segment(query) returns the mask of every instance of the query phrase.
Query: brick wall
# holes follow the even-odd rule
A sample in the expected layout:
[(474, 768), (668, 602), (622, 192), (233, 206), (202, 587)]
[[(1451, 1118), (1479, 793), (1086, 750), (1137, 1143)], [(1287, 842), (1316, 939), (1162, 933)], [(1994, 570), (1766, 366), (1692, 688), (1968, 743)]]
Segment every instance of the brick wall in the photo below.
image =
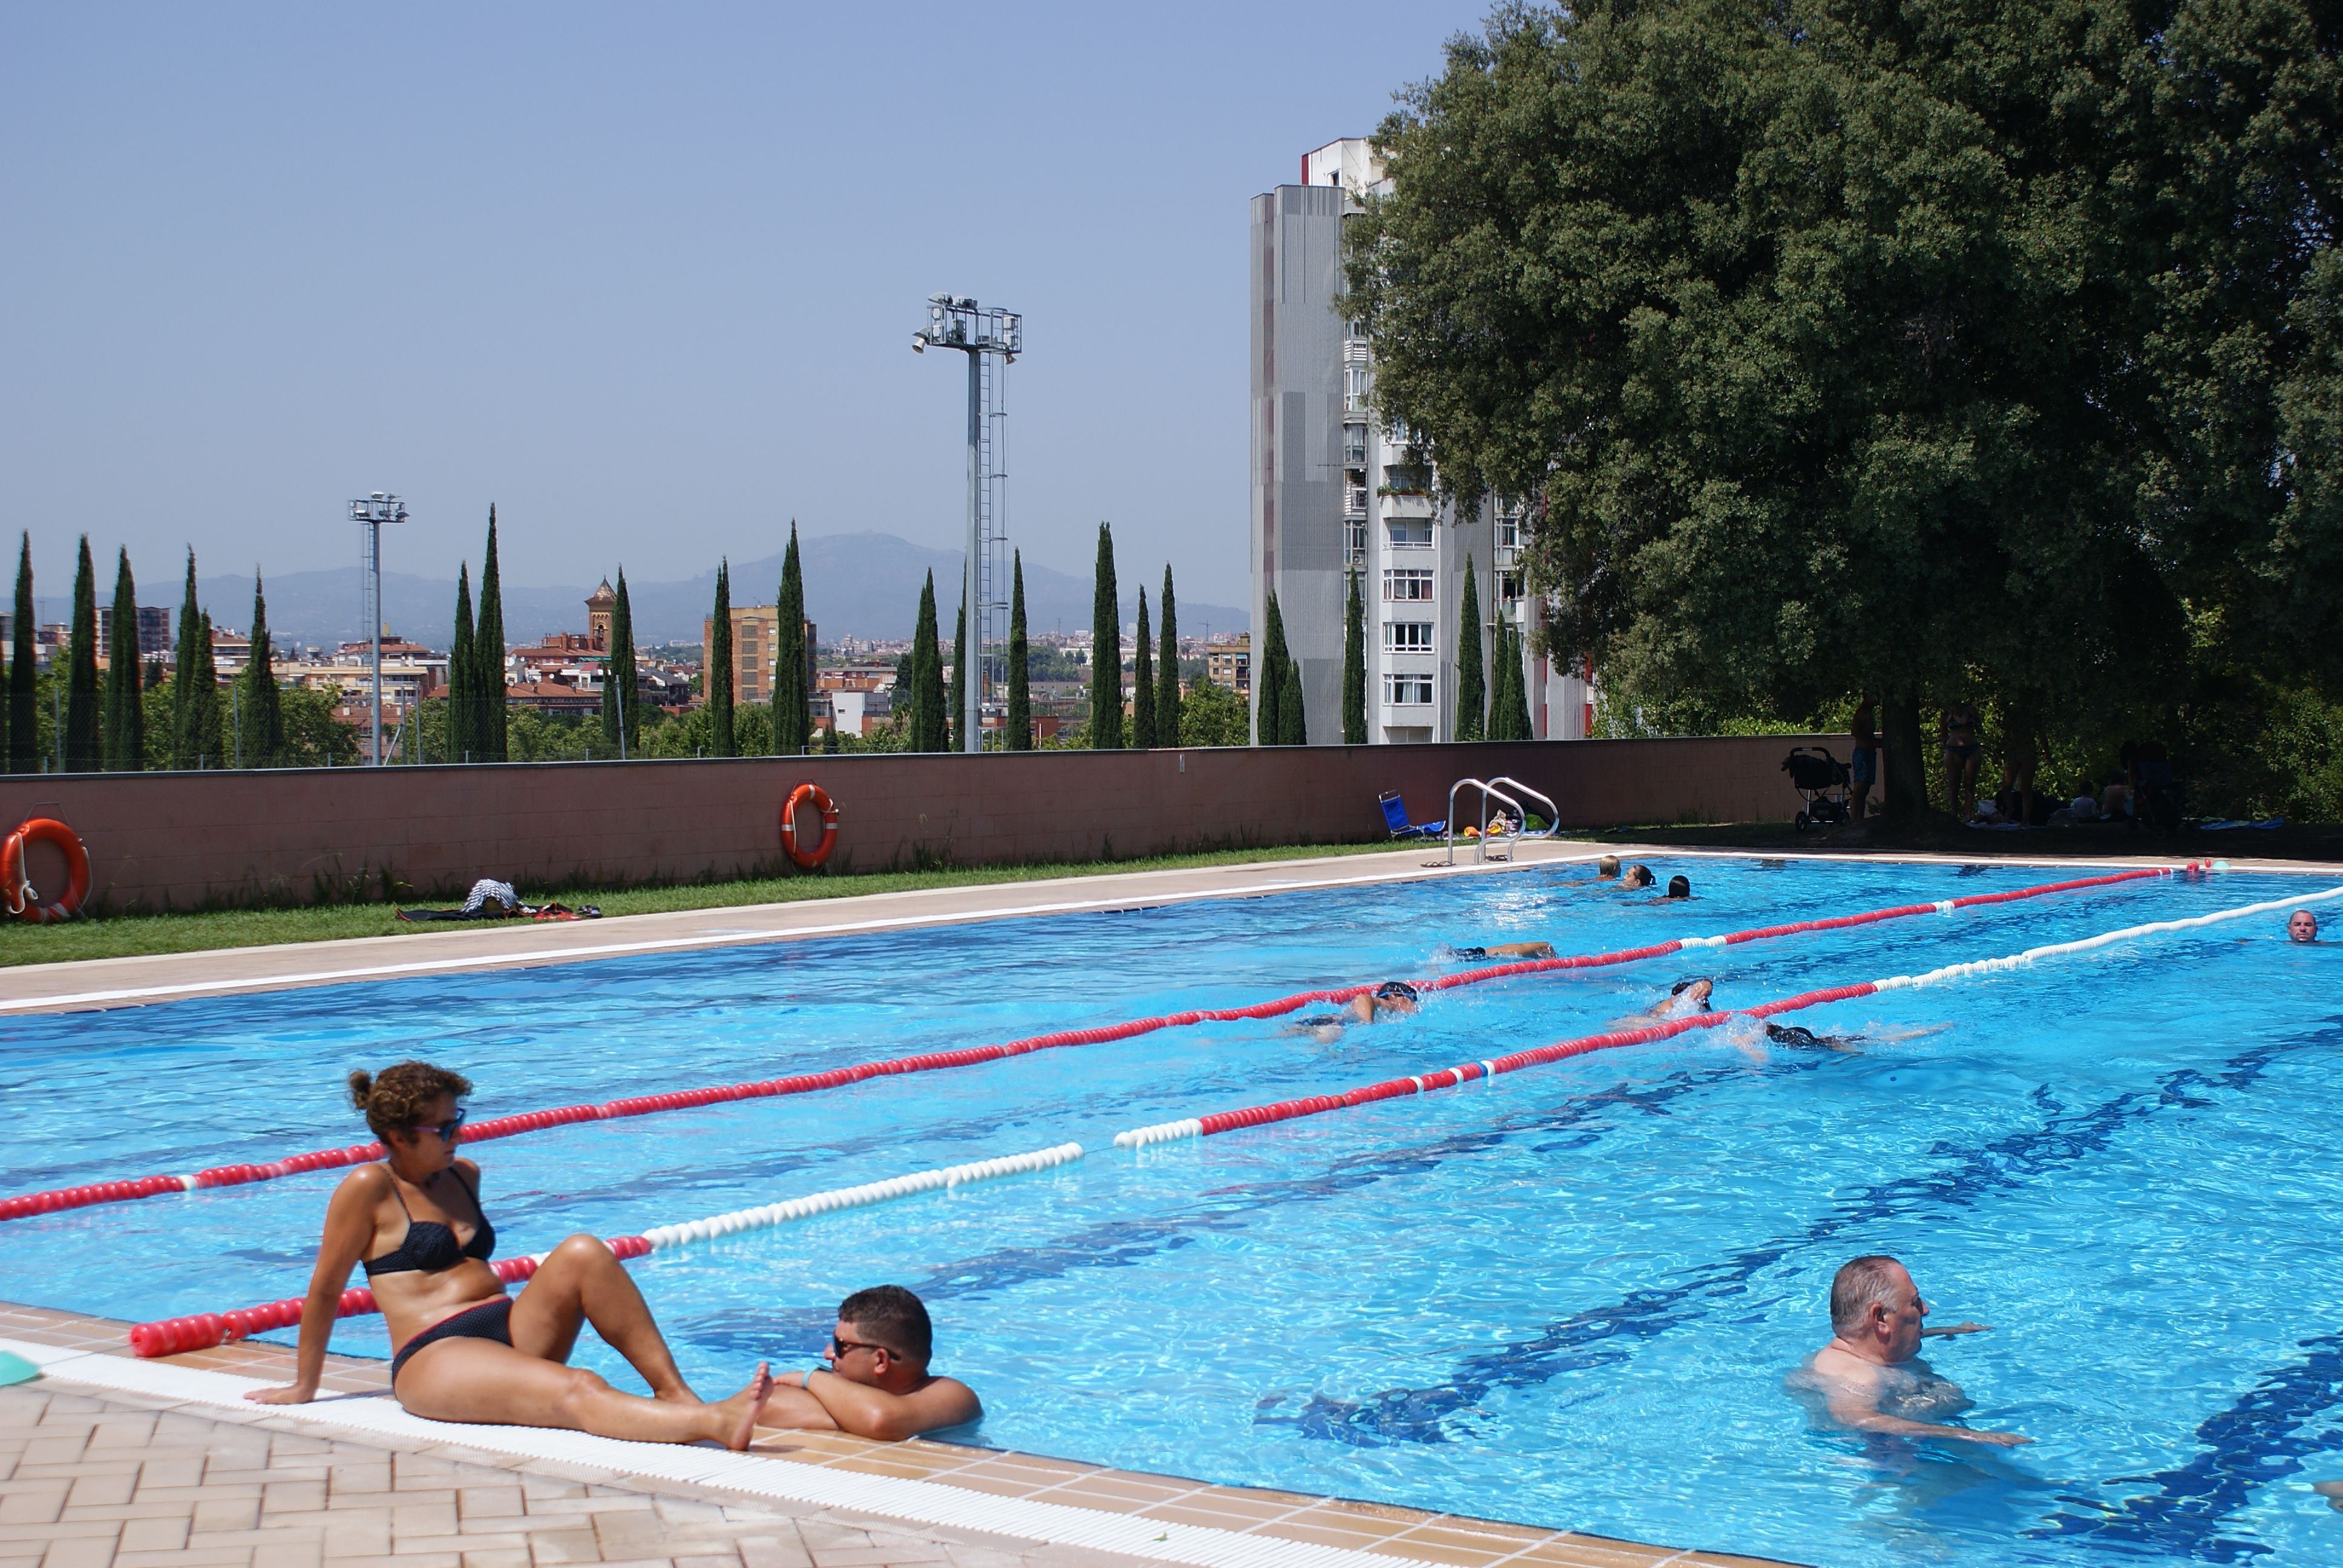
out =
[[(532, 884), (662, 882), (772, 871), (782, 863), (778, 808), (797, 782), (820, 782), (842, 811), (835, 867), (863, 871), (937, 859), (956, 863), (1063, 861), (1229, 846), (1368, 841), (1383, 836), (1377, 793), (1397, 788), (1416, 821), (1441, 817), (1456, 778), (1513, 775), (1555, 799), (1566, 827), (1789, 819), (1801, 804), (1778, 765), (1791, 746), (1817, 738), (1772, 737), (1424, 746), (841, 757), (0, 778), (0, 821), (55, 815), (75, 829), (93, 856), (94, 893), (106, 910), (314, 900), (336, 887), (380, 898), (386, 875), (406, 899), (447, 894), (484, 874)], [(32, 878), (44, 890), (61, 885), (51, 850), (35, 847)], [(1845, 738), (1818, 738), (1844, 759)]]

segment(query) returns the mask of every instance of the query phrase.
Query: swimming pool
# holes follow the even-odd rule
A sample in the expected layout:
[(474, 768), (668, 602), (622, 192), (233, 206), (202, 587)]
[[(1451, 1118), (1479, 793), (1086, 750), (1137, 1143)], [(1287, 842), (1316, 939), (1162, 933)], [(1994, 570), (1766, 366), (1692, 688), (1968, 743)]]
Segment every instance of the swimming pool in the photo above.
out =
[[(939, 1317), (941, 1366), (976, 1382), (990, 1410), (979, 1441), (1229, 1483), (1297, 1488), (1825, 1563), (2337, 1560), (2343, 1523), (2304, 1482), (2343, 1473), (2343, 1282), (2327, 1238), (2343, 1184), (2339, 950), (2285, 944), (2273, 916), (1801, 1014), (1818, 1030), (1942, 1031), (1845, 1056), (1766, 1048), (1740, 1028), (1594, 1055), (1450, 1091), (1128, 1154), (1109, 1147), (1121, 1129), (1352, 1085), (1598, 1030), (1689, 973), (1712, 973), (1733, 1005), (2302, 891), (2304, 879), (2232, 875), (2116, 889), (1443, 993), (1417, 1018), (1320, 1044), (1262, 1023), (1211, 1025), (817, 1094), (563, 1128), (480, 1146), (488, 1203), (508, 1253), (1072, 1139), (1093, 1150), (1080, 1164), (660, 1253), (634, 1266), (691, 1378), (729, 1387), (755, 1358), (810, 1359), (847, 1290), (887, 1278), (919, 1289)], [(365, 1137), (337, 1095), (347, 1069), (425, 1054), (476, 1079), (476, 1115), (759, 1077), (1443, 968), (1441, 945), (1539, 937), (1576, 953), (2051, 879), (2028, 868), (1691, 860), (1698, 900), (1669, 907), (1589, 890), (1582, 868), (210, 1000), (1, 1023), (0, 1074), (13, 1114), (0, 1192), (250, 1160)], [(0, 1298), (143, 1319), (295, 1295), (304, 1284), (330, 1171), (0, 1226)], [(1996, 1325), (1930, 1356), (1979, 1402), (1969, 1420), (2038, 1438), (2008, 1454), (1874, 1446), (1812, 1430), (1781, 1379), (1828, 1334), (1822, 1301), (1837, 1263), (1868, 1250), (1906, 1256), (1940, 1315)], [(381, 1353), (379, 1320), (345, 1322), (337, 1347)]]

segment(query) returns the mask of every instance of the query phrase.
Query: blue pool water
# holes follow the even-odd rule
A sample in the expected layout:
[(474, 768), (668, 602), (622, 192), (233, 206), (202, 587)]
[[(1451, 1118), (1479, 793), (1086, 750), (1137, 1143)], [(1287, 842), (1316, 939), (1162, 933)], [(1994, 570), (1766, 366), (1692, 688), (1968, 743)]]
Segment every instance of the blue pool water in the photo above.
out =
[[(1702, 972), (1735, 1005), (2324, 886), (2238, 874), (2112, 890), (1443, 994), (1421, 1016), (1320, 1045), (1261, 1023), (1211, 1026), (809, 1096), (557, 1130), (478, 1148), (505, 1251), (541, 1251), (574, 1230), (611, 1235), (937, 1165), (1078, 1139), (1091, 1155), (1062, 1171), (882, 1205), (659, 1255), (634, 1267), (689, 1375), (706, 1392), (735, 1386), (755, 1359), (809, 1362), (847, 1291), (888, 1279), (920, 1290), (939, 1318), (940, 1366), (977, 1383), (990, 1412), (976, 1441), (1212, 1480), (1318, 1491), (1825, 1564), (2343, 1561), (2343, 1521), (2308, 1483), (2343, 1474), (2343, 1280), (2331, 1241), (2343, 1187), (2343, 947), (2288, 945), (2274, 917), (2141, 941), (1989, 978), (1816, 1009), (1798, 1020), (1836, 1031), (1938, 1030), (1845, 1056), (1768, 1048), (1737, 1029), (1590, 1056), (1448, 1092), (1127, 1155), (1110, 1147), (1120, 1129), (1346, 1086), (1591, 1032)], [(1583, 868), (377, 984), (0, 1022), (0, 1192), (270, 1157), (366, 1137), (338, 1092), (346, 1070), (423, 1054), (476, 1080), (475, 1116), (752, 1078), (1363, 980), (1440, 972), (1442, 945), (1541, 937), (1576, 952), (2045, 881), (2070, 873), (2029, 869), (1691, 859), (1698, 900), (1669, 907), (1593, 889)], [(0, 1298), (142, 1320), (298, 1294), (334, 1171), (17, 1222), (0, 1228)], [(1839, 1262), (1872, 1250), (1906, 1257), (1943, 1321), (1995, 1324), (1930, 1356), (1978, 1402), (1968, 1421), (2036, 1437), (2017, 1451), (1856, 1440), (1813, 1429), (1782, 1379), (1828, 1336), (1824, 1298)], [(383, 1354), (379, 1320), (354, 1320), (336, 1347)], [(598, 1345), (582, 1359), (632, 1384)]]

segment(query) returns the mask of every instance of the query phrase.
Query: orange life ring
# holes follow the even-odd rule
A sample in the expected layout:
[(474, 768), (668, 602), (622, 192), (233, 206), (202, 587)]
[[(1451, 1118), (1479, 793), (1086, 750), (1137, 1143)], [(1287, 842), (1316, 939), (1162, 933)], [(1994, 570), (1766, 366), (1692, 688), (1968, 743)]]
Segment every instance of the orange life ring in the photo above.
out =
[[(831, 799), (820, 785), (808, 781), (792, 791), (782, 809), (780, 823), (785, 849), (791, 860), (801, 869), (810, 870), (825, 864), (836, 845), (840, 812)], [(799, 806), (809, 802), (820, 811), (823, 829), (819, 842), (809, 849), (799, 844), (796, 819)]]
[[(5, 894), (9, 914), (37, 924), (65, 920), (79, 911), (89, 893), (91, 876), (90, 858), (81, 840), (65, 824), (52, 819), (34, 819), (24, 823), (0, 843), (0, 894)], [(55, 844), (65, 855), (68, 865), (68, 888), (63, 897), (44, 905), (25, 872), (25, 846), (33, 839)]]

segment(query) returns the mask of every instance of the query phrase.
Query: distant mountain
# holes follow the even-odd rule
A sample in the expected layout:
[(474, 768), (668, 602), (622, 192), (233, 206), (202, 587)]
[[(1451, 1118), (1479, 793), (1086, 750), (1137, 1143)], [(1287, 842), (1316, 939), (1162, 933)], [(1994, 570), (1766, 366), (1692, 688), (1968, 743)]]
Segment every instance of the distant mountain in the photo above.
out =
[[(927, 548), (890, 535), (870, 533), (801, 538), (809, 614), (822, 638), (910, 638), (923, 578), (935, 572), (942, 634), (949, 638), (958, 602), (961, 552)], [(331, 645), (365, 636), (359, 570), (346, 568), (273, 576), (266, 583), (271, 636), (280, 643)], [(685, 581), (629, 581), (629, 598), (638, 645), (698, 641), (714, 594), (714, 569)], [(456, 581), (387, 571), (383, 580), (384, 617), (390, 629), (429, 647), (446, 648), (452, 627)], [(584, 600), (594, 586), (534, 587), (507, 583), (502, 592), (507, 637), (515, 643), (533, 641), (552, 631), (585, 629)], [(1091, 578), (1025, 563), (1029, 626), (1033, 632), (1087, 629), (1091, 609)], [(252, 579), (238, 575), (198, 578), (199, 598), (216, 625), (246, 629), (250, 618)], [(730, 566), (735, 604), (770, 603), (778, 590), (783, 558), (779, 554)], [(1179, 628), (1187, 636), (1244, 630), (1249, 619), (1242, 609), (1181, 598)], [(1142, 583), (1125, 574), (1121, 608), (1126, 627), (1135, 618), (1137, 589), (1147, 587), (1152, 617), (1160, 574)], [(62, 618), (63, 602), (53, 616), (45, 598), (42, 619)]]

